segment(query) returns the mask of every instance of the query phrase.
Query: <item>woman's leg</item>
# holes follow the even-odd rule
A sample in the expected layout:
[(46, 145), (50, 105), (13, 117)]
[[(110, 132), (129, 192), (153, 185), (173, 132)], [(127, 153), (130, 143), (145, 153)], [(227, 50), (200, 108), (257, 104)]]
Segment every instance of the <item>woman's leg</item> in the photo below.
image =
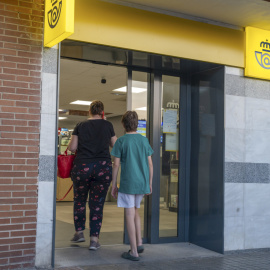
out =
[(136, 239), (136, 235), (135, 218), (135, 207), (131, 207), (133, 208), (125, 208), (125, 213), (127, 229), (129, 238), (130, 244), (131, 249), (130, 254), (135, 257), (138, 257), (137, 246)]
[(71, 177), (73, 182), (74, 200), (74, 223), (76, 232), (79, 232), (85, 230), (86, 210), (86, 203), (88, 195), (89, 187), (89, 183), (87, 180), (89, 177), (89, 168), (86, 164), (85, 166), (81, 165), (75, 165), (72, 170)]
[(89, 197), (90, 219), (90, 235), (91, 241), (97, 242), (99, 237), (100, 231), (102, 224), (103, 214), (103, 210), (106, 197), (111, 181), (112, 170), (112, 166), (111, 162), (101, 161), (96, 163), (94, 167), (94, 174), (91, 180)]
[(135, 207), (135, 220), (136, 236), (136, 240), (137, 246), (141, 246), (142, 244), (141, 229), (141, 221), (139, 213), (138, 208)]

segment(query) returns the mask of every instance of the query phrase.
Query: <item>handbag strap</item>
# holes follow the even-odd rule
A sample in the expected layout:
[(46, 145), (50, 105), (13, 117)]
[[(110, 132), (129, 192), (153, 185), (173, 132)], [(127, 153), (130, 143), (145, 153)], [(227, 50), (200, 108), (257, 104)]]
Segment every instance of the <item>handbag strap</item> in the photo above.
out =
[(60, 201), (64, 200), (71, 190), (73, 186), (73, 183), (65, 195), (60, 199), (55, 198), (58, 200), (59, 201)]
[[(67, 154), (68, 148), (69, 147), (67, 147), (64, 153), (65, 156), (69, 155)], [(77, 150), (76, 149), (75, 156), (77, 154)]]

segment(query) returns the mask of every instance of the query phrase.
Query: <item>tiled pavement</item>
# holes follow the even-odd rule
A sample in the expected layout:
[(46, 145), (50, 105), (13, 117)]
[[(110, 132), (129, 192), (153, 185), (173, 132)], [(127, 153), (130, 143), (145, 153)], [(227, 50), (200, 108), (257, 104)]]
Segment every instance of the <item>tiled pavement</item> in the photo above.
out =
[(237, 253), (228, 254), (223, 256), (213, 257), (202, 257), (204, 258), (196, 257), (183, 259), (169, 260), (160, 260), (141, 262), (130, 262), (128, 261), (124, 263), (114, 264), (94, 265), (88, 266), (66, 267), (54, 268), (60, 270), (93, 270), (91, 269), (100, 270), (116, 270), (120, 269), (122, 270), (135, 269), (141, 270), (145, 269), (150, 270), (168, 270), (173, 269), (190, 270), (194, 270), (198, 269), (203, 270), (270, 270), (270, 250), (261, 250), (259, 251), (249, 251)]

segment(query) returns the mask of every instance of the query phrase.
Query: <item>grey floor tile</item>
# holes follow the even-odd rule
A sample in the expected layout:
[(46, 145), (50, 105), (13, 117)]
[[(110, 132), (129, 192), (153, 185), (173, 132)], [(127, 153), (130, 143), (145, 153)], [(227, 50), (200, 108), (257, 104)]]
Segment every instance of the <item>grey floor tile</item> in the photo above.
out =
[[(106, 263), (88, 265), (77, 267), (60, 267), (55, 269), (60, 270), (93, 270), (91, 269), (100, 270), (169, 270), (175, 270), (179, 269), (184, 270), (270, 270), (270, 250), (266, 251), (259, 251), (241, 252), (225, 255), (224, 256), (217, 254), (217, 256), (213, 256), (213, 253), (203, 257), (197, 256), (181, 258), (182, 257), (168, 258), (164, 257), (160, 258), (155, 257), (151, 258), (147, 258), (147, 260), (138, 262), (131, 262), (121, 259), (112, 264)], [(173, 247), (175, 250), (175, 246), (171, 246), (171, 244), (166, 244), (167, 248)], [(178, 250), (180, 254), (184, 246), (182, 245)], [(193, 246), (195, 252), (197, 246)]]

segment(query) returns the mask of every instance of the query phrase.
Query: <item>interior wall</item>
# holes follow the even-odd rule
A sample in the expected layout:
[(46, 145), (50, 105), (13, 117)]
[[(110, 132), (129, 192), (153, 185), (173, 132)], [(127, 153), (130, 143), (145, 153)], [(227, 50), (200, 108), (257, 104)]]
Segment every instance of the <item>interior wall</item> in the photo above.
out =
[[(118, 116), (114, 117), (109, 117), (107, 120), (113, 124), (114, 130), (117, 137), (118, 138), (124, 135), (125, 134), (123, 126), (121, 122), (122, 116)], [(125, 113), (124, 111), (123, 114)]]
[(244, 70), (230, 67), (226, 67), (225, 82), (225, 231), (224, 235), (225, 239), (225, 251), (234, 250), (265, 248), (270, 248), (270, 210), (267, 205), (269, 200), (270, 188), (270, 123), (269, 119), (270, 111), (270, 82), (266, 81), (243, 77)]

